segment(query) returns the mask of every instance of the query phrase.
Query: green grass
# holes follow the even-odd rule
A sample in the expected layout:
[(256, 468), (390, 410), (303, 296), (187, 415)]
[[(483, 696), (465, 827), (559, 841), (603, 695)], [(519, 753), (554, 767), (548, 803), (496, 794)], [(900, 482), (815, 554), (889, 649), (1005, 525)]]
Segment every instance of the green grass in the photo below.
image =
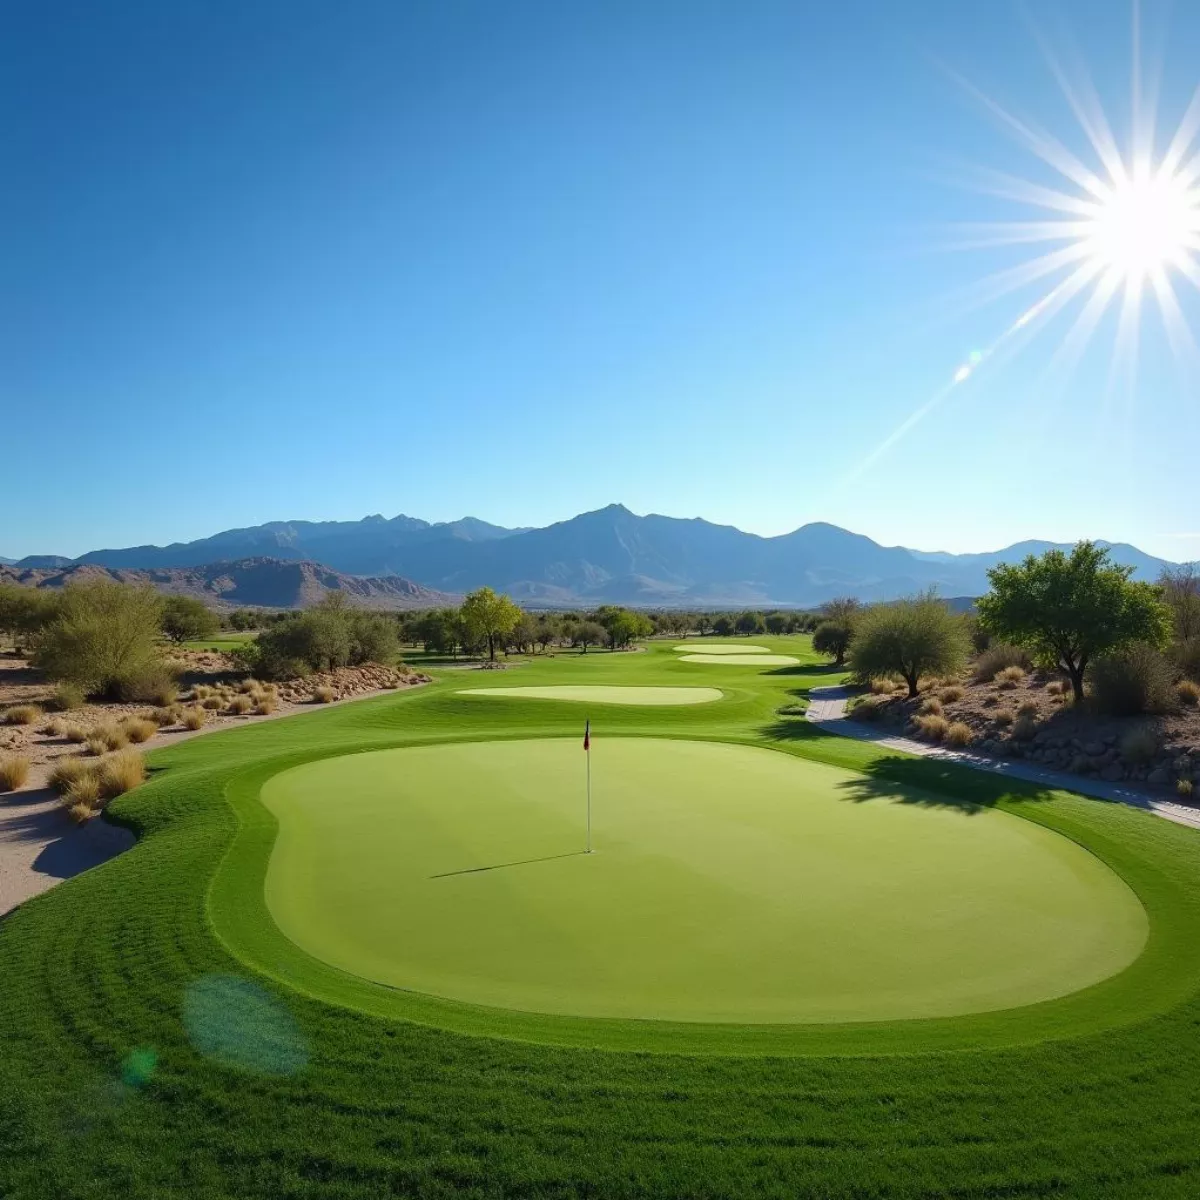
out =
[(871, 789), (913, 788), (932, 808), (1000, 808), (1069, 837), (1104, 861), (1132, 887), (1150, 919), (1146, 949), (1128, 970), (1072, 996), (993, 1014), (819, 1028), (804, 1037), (770, 1027), (719, 1054), (709, 1025), (612, 1021), (610, 1043), (631, 1051), (593, 1050), (597, 1020), (526, 1016), (412, 995), (401, 1018), (395, 993), (306, 956), (271, 923), (262, 888), (278, 826), (258, 793), (280, 770), (334, 754), (456, 742), (580, 736), (580, 705), (457, 694), (497, 676), (448, 670), (436, 685), (185, 742), (152, 754), (153, 781), (114, 803), (113, 815), (136, 828), (141, 840), (131, 852), (32, 901), (0, 924), (0, 1195), (20, 1197), (731, 1196), (1192, 1197), (1200, 1187), (1200, 950), (1200, 835), (1131, 809), (1032, 789), (940, 762), (915, 760), (823, 733), (778, 710), (804, 700), (808, 687), (841, 678), (816, 664), (803, 639), (753, 639), (803, 662), (783, 669), (681, 663), (668, 642), (641, 653), (542, 656), (502, 677), (505, 685), (719, 686), (723, 700), (694, 706), (589, 708), (596, 735), (696, 739), (753, 745), (859, 773), (867, 807)]
[(182, 647), (193, 650), (227, 652), (241, 647), (255, 640), (258, 635), (254, 632), (223, 632), (215, 635), (211, 638), (184, 642)]
[(735, 1023), (887, 1020), (1009, 1008), (1077, 991), (1128, 966), (1146, 942), (1146, 914), (1121, 879), (1078, 845), (1028, 821), (992, 810), (974, 814), (927, 803), (931, 797), (901, 788), (859, 804), (860, 775), (752, 747), (697, 741), (603, 737), (593, 740), (593, 853), (585, 853), (584, 757), (575, 737), (452, 744), (333, 757), (292, 769), (269, 779), (262, 798), (281, 823), (266, 882), (267, 905), (280, 928), (309, 954), (351, 973), (411, 991), (531, 1012)]

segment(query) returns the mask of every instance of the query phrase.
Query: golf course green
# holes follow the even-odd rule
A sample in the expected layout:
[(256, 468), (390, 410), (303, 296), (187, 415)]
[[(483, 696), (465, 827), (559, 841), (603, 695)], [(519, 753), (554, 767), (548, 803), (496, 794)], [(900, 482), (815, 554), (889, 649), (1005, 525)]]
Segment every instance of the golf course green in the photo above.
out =
[(308, 953), (351, 973), (398, 987), (476, 1004), (585, 1016), (731, 1022), (838, 1022), (945, 1016), (1034, 1003), (1086, 987), (1120, 971), (1140, 953), (1147, 931), (1146, 915), (1128, 887), (1095, 857), (1056, 833), (1006, 814), (929, 806), (903, 787), (878, 791), (866, 803), (853, 773), (756, 748), (698, 741), (613, 738), (593, 743), (593, 853), (585, 853), (585, 758), (575, 738), (458, 744), (340, 756), (287, 770), (268, 781), (262, 798), (281, 823), (266, 882), (267, 904), (280, 929)]
[(491, 687), (459, 690), (462, 695), (569, 701), (599, 704), (615, 704), (640, 706), (687, 705), (711, 702), (722, 698), (720, 689), (704, 687), (660, 687), (567, 685), (555, 687)]
[(771, 653), (768, 647), (752, 644), (727, 644), (702, 642), (698, 643), (676, 645), (673, 649), (677, 652), (695, 652), (700, 645), (705, 654), (742, 655), (751, 653), (760, 654)]
[[(801, 636), (759, 636), (719, 667), (681, 661), (709, 638), (651, 640), (634, 652), (568, 650), (509, 658), (503, 697), (463, 692), (496, 678), (410, 651), (433, 683), (184, 740), (149, 753), (150, 778), (106, 810), (138, 837), (130, 850), (20, 906), (0, 923), (0, 1195), (23, 1199), (277, 1196), (288, 1199), (637, 1197), (1038, 1200), (1056, 1197), (1193, 1200), (1200, 1177), (1195, 1083), (1200, 1071), (1200, 834), (1147, 812), (839, 736), (803, 717), (813, 689), (846, 679)], [(716, 703), (608, 703), (606, 690), (697, 688), (721, 689)], [(590, 719), (594, 854), (585, 857), (585, 721)], [(534, 692), (594, 688), (586, 704)]]
[(771, 666), (783, 666), (796, 664), (799, 660), (791, 656), (757, 652), (751, 648), (751, 653), (738, 653), (722, 650), (717, 653), (688, 653), (680, 656), (680, 662), (703, 664), (713, 664), (725, 666), (752, 666), (760, 668)]

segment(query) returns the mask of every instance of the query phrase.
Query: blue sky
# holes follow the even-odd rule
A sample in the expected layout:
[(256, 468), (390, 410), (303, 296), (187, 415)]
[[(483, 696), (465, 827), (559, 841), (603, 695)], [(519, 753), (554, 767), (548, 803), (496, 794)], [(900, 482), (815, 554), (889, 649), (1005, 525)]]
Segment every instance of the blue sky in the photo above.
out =
[[(848, 0), (842, 3), (323, 3), (37, 3), (7, 5), (0, 57), (6, 184), (0, 195), (0, 555), (187, 539), (262, 520), (352, 518), (375, 512), (539, 525), (607, 504), (726, 522), (769, 535), (818, 518), (921, 549), (982, 550), (1030, 536), (1130, 540), (1169, 558), (1200, 557), (1196, 380), (1175, 364), (1153, 308), (1143, 327), (1136, 387), (1108, 385), (1115, 321), (1106, 321), (1073, 371), (1054, 365), (1069, 314), (1008, 360), (991, 359), (879, 458), (878, 445), (1046, 290), (1046, 284), (973, 308), (963, 289), (1028, 256), (1028, 247), (947, 251), (953, 222), (1031, 218), (1029, 209), (960, 186), (976, 166), (1056, 182), (943, 68), (948, 66), (1094, 160), (1018, 6), (981, 0)], [(1037, 28), (1087, 61), (1121, 140), (1129, 122), (1130, 5), (1123, 0), (1037, 5)], [(1146, 4), (1146, 58), (1162, 65), (1162, 124), (1174, 128), (1196, 83), (1197, 8)]]

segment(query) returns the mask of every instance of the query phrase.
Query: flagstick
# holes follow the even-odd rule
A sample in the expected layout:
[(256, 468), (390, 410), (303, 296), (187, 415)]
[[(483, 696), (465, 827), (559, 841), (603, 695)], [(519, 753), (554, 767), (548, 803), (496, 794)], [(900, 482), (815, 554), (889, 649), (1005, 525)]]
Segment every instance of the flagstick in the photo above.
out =
[(591, 795), (590, 772), (590, 743), (586, 755), (587, 799), (587, 830), (586, 853), (590, 854), (592, 851), (591, 838)]

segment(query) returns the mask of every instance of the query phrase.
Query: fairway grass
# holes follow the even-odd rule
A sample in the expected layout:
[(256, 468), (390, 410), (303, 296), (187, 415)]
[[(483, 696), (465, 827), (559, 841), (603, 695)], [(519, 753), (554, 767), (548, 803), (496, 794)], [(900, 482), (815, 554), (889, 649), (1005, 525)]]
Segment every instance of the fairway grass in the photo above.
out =
[(701, 652), (706, 654), (737, 655), (742, 655), (750, 653), (759, 654), (770, 654), (770, 648), (753, 644), (740, 645), (736, 644), (711, 644), (704, 642), (688, 643), (673, 646), (676, 652)]
[[(463, 673), (434, 669), (437, 683), (188, 740), (151, 752), (149, 782), (112, 802), (108, 814), (138, 833), (133, 849), (23, 905), (0, 923), (0, 1195), (29, 1200), (122, 1196), (122, 1200), (270, 1198), (368, 1200), (391, 1195), (539, 1200), (662, 1197), (1017, 1200), (1191, 1200), (1200, 1193), (1200, 834), (1146, 813), (836, 736), (784, 711), (843, 678), (800, 637), (761, 637), (769, 653), (799, 660), (784, 671), (736, 664), (712, 670), (681, 662), (671, 639), (649, 642), (643, 652), (534, 655), (503, 680), (536, 686), (721, 686), (721, 703), (645, 707), (486, 699), (459, 694)], [(581, 788), (583, 716), (592, 718), (597, 838), (605, 837), (607, 764), (628, 740), (757, 748), (762, 758), (836, 770), (853, 782), (853, 798), (822, 802), (871, 827), (891, 816), (1005, 823), (1068, 839), (1119, 876), (1138, 898), (1150, 927), (1143, 951), (1125, 970), (1057, 999), (987, 1012), (894, 1021), (748, 1024), (571, 1016), (476, 1005), (373, 982), (313, 957), (278, 929), (264, 889), (281, 824), (261, 799), (283, 771), (437, 747), (560, 740), (573, 787)], [(324, 801), (334, 814), (356, 794), (342, 788)], [(734, 803), (751, 795), (740, 775), (726, 791)], [(612, 919), (635, 935), (615, 896)], [(1013, 923), (1040, 919), (1036, 904)], [(380, 816), (380, 840), (397, 827)]]
[(613, 705), (656, 706), (690, 705), (713, 702), (722, 698), (720, 689), (704, 687), (658, 687), (565, 685), (567, 686), (489, 687), (459, 690), (460, 695), (582, 702)]
[(724, 652), (714, 653), (681, 654), (679, 661), (697, 664), (712, 664), (726, 666), (751, 666), (759, 668), (773, 666), (785, 666), (797, 664), (799, 660), (791, 656), (766, 653), (737, 654)]
[(593, 743), (593, 854), (584, 854), (584, 761), (576, 739), (481, 742), (344, 756), (297, 767), (269, 780), (262, 796), (281, 824), (266, 883), (267, 904), (280, 928), (307, 952), (346, 971), (390, 985), (475, 1004), (581, 1016), (727, 1022), (841, 1022), (948, 1016), (1035, 1003), (1087, 987), (1123, 969), (1142, 951), (1146, 915), (1126, 885), (1096, 858), (1058, 834), (1000, 812), (968, 812), (923, 804), (921, 796), (899, 786), (861, 803), (860, 776), (756, 748), (699, 742), (615, 738)]

